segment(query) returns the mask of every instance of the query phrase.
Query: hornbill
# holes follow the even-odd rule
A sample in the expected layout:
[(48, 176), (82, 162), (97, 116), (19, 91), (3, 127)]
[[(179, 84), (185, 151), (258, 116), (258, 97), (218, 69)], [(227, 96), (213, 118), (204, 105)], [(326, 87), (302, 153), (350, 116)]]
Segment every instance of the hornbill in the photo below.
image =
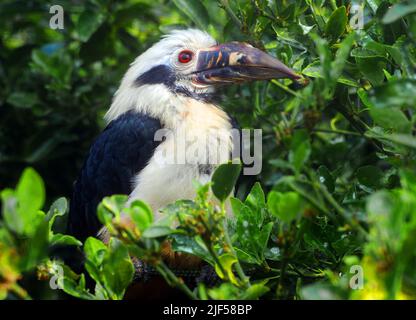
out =
[[(204, 183), (208, 182), (216, 165), (207, 161), (208, 154), (216, 154), (223, 163), (230, 158), (234, 146), (230, 132), (236, 125), (230, 116), (212, 101), (215, 88), (220, 85), (275, 78), (289, 78), (295, 80), (299, 78), (292, 70), (276, 59), (247, 43), (231, 42), (219, 45), (208, 33), (193, 29), (173, 31), (135, 59), (124, 76), (105, 117), (108, 123), (107, 127), (96, 139), (91, 148), (74, 187), (68, 222), (68, 232), (83, 241), (89, 236), (96, 236), (101, 227), (96, 214), (97, 205), (103, 197), (115, 194), (129, 194), (129, 200), (140, 199), (148, 203), (158, 217), (159, 209), (179, 199), (193, 199), (195, 195), (194, 180)], [(154, 139), (161, 129), (167, 129), (174, 133), (181, 131), (194, 137), (211, 134), (218, 130), (220, 137), (211, 140), (203, 146), (206, 150), (190, 162), (180, 163), (164, 163), (157, 160), (164, 154), (171, 152), (175, 140), (168, 135), (163, 139)], [(220, 144), (215, 141), (222, 140), (228, 142)]]

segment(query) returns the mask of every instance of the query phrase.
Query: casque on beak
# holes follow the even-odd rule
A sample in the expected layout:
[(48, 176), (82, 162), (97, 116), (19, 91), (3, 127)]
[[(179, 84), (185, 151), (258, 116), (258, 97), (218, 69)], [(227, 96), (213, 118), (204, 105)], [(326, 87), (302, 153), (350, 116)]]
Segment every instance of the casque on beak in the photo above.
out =
[(277, 59), (262, 51), (246, 43), (230, 42), (199, 51), (197, 57), (197, 65), (196, 70), (193, 74), (193, 82), (200, 84), (218, 84), (237, 83), (255, 80), (263, 80), (277, 78), (289, 78), (295, 80), (302, 78), (292, 70)]

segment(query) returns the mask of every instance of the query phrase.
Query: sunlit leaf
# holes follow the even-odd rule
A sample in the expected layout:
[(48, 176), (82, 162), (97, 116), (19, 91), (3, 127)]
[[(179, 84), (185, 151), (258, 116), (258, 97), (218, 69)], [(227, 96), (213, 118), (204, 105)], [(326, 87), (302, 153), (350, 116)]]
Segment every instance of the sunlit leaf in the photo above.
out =
[[(232, 284), (236, 285), (240, 285), (233, 271), (233, 265), (238, 261), (235, 257), (230, 254), (224, 254), (219, 257), (219, 264), (215, 264), (215, 270), (219, 277), (225, 280), (229, 280)], [(221, 264), (222, 268), (220, 266)]]
[(326, 25), (325, 32), (330, 36), (332, 40), (336, 40), (344, 33), (348, 19), (345, 6), (341, 6), (334, 11), (330, 17)]

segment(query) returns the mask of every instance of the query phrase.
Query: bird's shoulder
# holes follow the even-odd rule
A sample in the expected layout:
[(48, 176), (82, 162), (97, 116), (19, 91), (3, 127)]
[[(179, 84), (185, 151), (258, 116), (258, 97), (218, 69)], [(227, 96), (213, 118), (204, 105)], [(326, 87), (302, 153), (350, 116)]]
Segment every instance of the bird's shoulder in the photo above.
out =
[(120, 140), (131, 139), (131, 142), (135, 144), (140, 143), (149, 139), (153, 140), (155, 132), (161, 128), (161, 124), (159, 120), (148, 115), (138, 112), (128, 111), (110, 122), (97, 139), (96, 142), (103, 140)]
[[(154, 139), (156, 131), (161, 129), (160, 121), (147, 115), (130, 111), (111, 121), (94, 142), (91, 148), (87, 159), (84, 165), (87, 172), (94, 172), (93, 180), (102, 183), (107, 181), (100, 181), (100, 177), (118, 179), (113, 188), (119, 189), (113, 191), (125, 193), (130, 191), (125, 184), (130, 181), (131, 177), (143, 168), (152, 155), (159, 142)], [(123, 188), (115, 188), (119, 186)]]
[(129, 111), (110, 122), (107, 126), (94, 142), (90, 150), (90, 154), (97, 155), (101, 157), (111, 156), (113, 158), (118, 157), (127, 161), (130, 160), (128, 156), (138, 155), (142, 148), (151, 148), (157, 145), (157, 143), (154, 139), (155, 132), (161, 128), (160, 121), (145, 114)]

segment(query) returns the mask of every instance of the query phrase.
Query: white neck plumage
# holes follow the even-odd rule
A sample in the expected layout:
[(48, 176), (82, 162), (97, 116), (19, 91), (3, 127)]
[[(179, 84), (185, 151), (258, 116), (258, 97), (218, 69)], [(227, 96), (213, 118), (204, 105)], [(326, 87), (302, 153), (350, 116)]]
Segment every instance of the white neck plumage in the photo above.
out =
[(203, 127), (210, 128), (229, 128), (229, 118), (227, 114), (214, 104), (183, 95), (174, 93), (162, 84), (143, 85), (139, 87), (129, 86), (124, 83), (126, 79), (123, 79), (121, 86), (115, 95), (111, 106), (104, 118), (109, 122), (117, 118), (121, 115), (132, 110), (138, 113), (147, 115), (160, 120), (163, 127), (173, 129), (177, 127), (179, 123), (190, 121)]

